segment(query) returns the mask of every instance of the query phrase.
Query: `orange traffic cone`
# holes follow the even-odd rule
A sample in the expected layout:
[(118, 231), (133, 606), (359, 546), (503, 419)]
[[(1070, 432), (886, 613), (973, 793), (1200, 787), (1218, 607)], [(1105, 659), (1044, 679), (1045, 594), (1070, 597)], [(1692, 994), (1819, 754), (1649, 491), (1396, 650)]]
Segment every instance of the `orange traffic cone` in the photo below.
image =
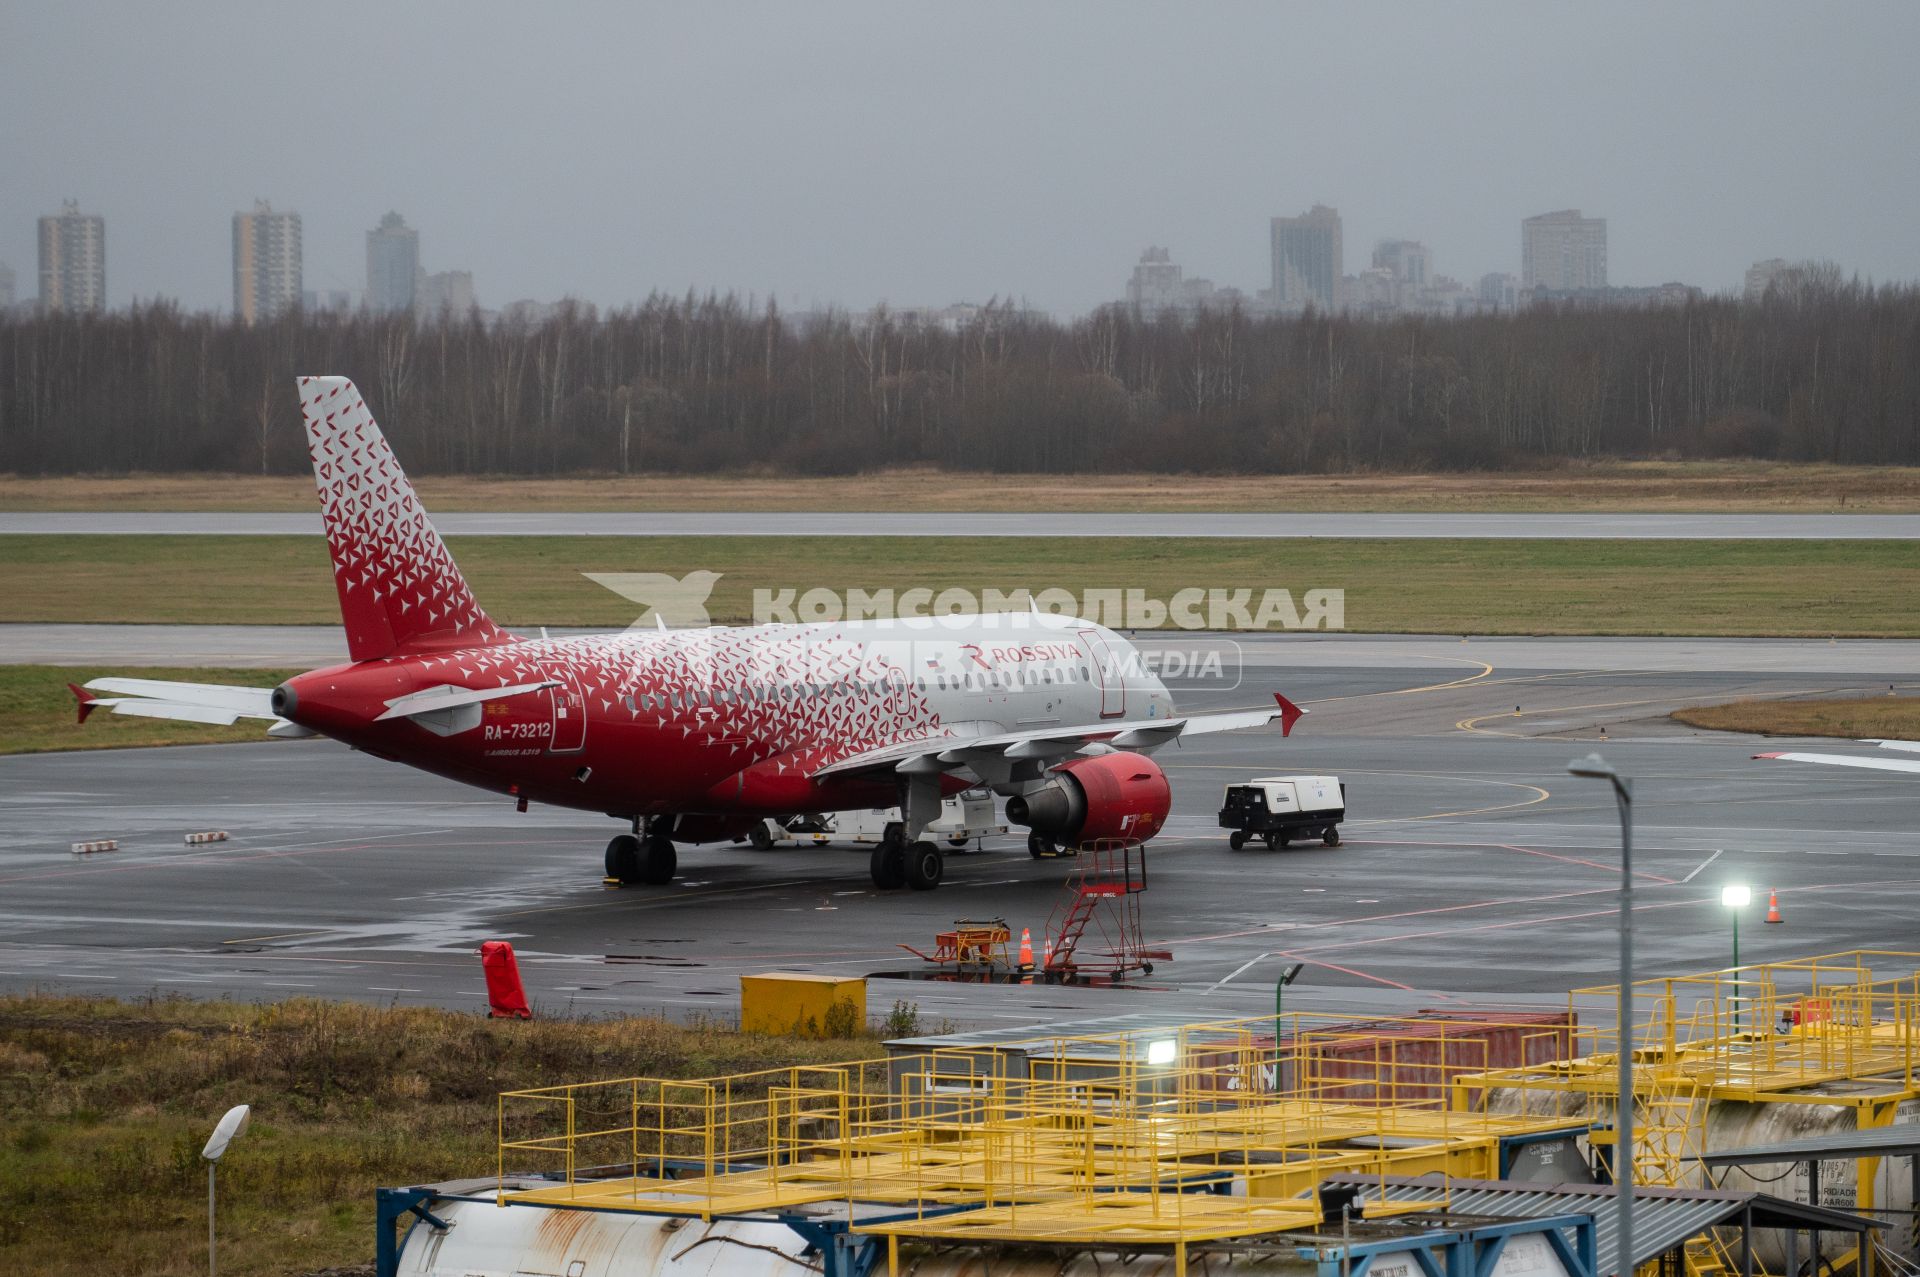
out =
[(1053, 941), (1049, 938), (1043, 943), (1042, 969), (1050, 968), (1053, 955)]
[(1033, 966), (1033, 952), (1029, 929), (1023, 926), (1019, 949), (1019, 965), (1022, 970), (1031, 970)]
[(1769, 894), (1767, 915), (1764, 921), (1768, 924), (1779, 924), (1785, 922), (1778, 907), (1777, 890), (1770, 890)]

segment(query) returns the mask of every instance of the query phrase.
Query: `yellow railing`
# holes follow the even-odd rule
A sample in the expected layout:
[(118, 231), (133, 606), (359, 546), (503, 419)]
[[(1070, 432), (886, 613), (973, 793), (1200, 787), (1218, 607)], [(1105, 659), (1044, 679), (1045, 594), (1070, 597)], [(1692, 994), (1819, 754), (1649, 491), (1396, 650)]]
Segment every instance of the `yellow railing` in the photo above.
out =
[(1491, 1034), (1500, 1034), (1503, 1058), (1564, 1058), (1574, 1041), (1569, 1027), (1521, 1020), (1381, 1019), (1359, 1022), (1298, 1012), (1284, 1019), (1277, 1044), (1271, 1017), (1102, 1036), (1040, 1036), (1023, 1043), (698, 1079), (633, 1078), (508, 1092), (500, 1096), (498, 1169), (503, 1188), (510, 1173), (546, 1172), (552, 1183), (530, 1195), (542, 1200), (709, 1215), (781, 1204), (858, 1197), (945, 1208), (960, 1202), (1025, 1209), (1028, 1202), (1084, 1199), (1123, 1186), (1156, 1195), (1227, 1177), (1245, 1179), (1258, 1196), (1290, 1195), (1333, 1172), (1495, 1174), (1498, 1135), (1518, 1128), (1513, 1119), (1457, 1111), (1445, 1101), (1455, 1078), (1493, 1064)]

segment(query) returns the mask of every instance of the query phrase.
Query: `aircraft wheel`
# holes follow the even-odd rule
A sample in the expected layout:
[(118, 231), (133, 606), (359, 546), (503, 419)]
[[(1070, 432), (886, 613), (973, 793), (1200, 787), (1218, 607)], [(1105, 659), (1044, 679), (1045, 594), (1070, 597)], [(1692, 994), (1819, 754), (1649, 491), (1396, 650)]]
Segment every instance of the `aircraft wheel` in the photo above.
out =
[(1230, 835), (1229, 841), (1231, 849), (1237, 851), (1243, 849), (1247, 840), (1247, 833), (1243, 830), (1235, 830)]
[(882, 890), (894, 890), (904, 885), (906, 878), (906, 863), (905, 850), (901, 843), (887, 837), (876, 845), (870, 859), (870, 874), (875, 887)]
[(956, 850), (964, 850), (968, 845), (968, 839), (964, 838), (948, 838), (948, 846)]
[(932, 890), (939, 885), (944, 873), (944, 854), (936, 844), (930, 841), (918, 841), (905, 848), (904, 867), (907, 885), (918, 891)]
[(640, 880), (650, 885), (665, 885), (673, 879), (677, 866), (677, 855), (672, 841), (665, 834), (650, 834), (645, 841), (639, 868)]
[(613, 838), (607, 846), (605, 856), (605, 876), (623, 883), (641, 882), (642, 847), (641, 840), (633, 834), (622, 834)]
[(1328, 827), (1323, 836), (1323, 844), (1328, 847), (1338, 847), (1341, 843), (1340, 835), (1336, 827)]
[(748, 840), (754, 849), (762, 851), (770, 850), (774, 845), (773, 839), (763, 821), (754, 826), (748, 836)]

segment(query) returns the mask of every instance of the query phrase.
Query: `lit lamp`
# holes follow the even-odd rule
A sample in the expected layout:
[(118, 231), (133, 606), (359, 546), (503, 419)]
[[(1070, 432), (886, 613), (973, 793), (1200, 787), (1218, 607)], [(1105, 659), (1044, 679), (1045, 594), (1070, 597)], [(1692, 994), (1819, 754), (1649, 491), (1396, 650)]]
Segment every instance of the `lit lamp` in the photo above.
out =
[(1172, 1064), (1177, 1056), (1177, 1041), (1171, 1038), (1154, 1040), (1148, 1043), (1146, 1061), (1151, 1066), (1162, 1067)]
[(1732, 964), (1734, 975), (1734, 1025), (1736, 1036), (1742, 1031), (1743, 1019), (1743, 1008), (1741, 1002), (1741, 981), (1738, 939), (1738, 925), (1739, 911), (1751, 904), (1751, 891), (1746, 884), (1727, 884), (1721, 889), (1720, 904), (1729, 910), (1732, 923)]
[(250, 1115), (250, 1105), (239, 1105), (230, 1109), (220, 1120), (203, 1150), (203, 1158), (207, 1161), (209, 1198), (208, 1213), (209, 1275), (214, 1277), (216, 1270), (215, 1237), (215, 1173), (218, 1162), (232, 1141), (246, 1131)]

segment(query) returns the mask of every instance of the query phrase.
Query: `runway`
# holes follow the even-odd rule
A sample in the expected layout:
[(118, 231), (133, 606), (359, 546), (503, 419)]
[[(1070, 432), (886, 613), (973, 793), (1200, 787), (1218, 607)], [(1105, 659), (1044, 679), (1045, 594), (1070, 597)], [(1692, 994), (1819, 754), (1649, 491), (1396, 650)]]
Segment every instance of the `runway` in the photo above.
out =
[[(1920, 539), (1920, 515), (1624, 513), (1162, 513), (986, 513), (758, 512), (444, 513), (432, 518), (437, 530), (447, 536), (792, 536), (1280, 538), (1431, 539), (1435, 538), (1710, 539)], [(0, 534), (198, 535), (322, 535), (319, 514), (212, 512), (0, 512)]]
[[(1352, 1012), (1454, 1004), (1557, 1005), (1567, 989), (1611, 978), (1619, 837), (1614, 802), (1603, 784), (1568, 777), (1567, 760), (1596, 748), (1636, 780), (1636, 912), (1641, 974), (1671, 974), (1726, 965), (1731, 933), (1718, 888), (1737, 879), (1755, 888), (1756, 908), (1741, 920), (1741, 956), (1751, 961), (1856, 948), (1913, 949), (1920, 850), (1911, 838), (1920, 790), (1902, 777), (1753, 761), (1754, 739), (1695, 733), (1663, 717), (1676, 705), (1745, 696), (1916, 683), (1920, 644), (1349, 638), (1251, 643), (1248, 668), (1312, 709), (1291, 740), (1258, 733), (1211, 737), (1159, 753), (1177, 794), (1168, 833), (1151, 845), (1146, 937), (1175, 955), (1133, 990), (969, 986), (885, 978), (872, 983), (870, 1008), (914, 1002), (927, 1026), (1025, 1023), (1145, 1010), (1183, 1019), (1261, 1013), (1283, 961), (1308, 964), (1286, 996), (1289, 1008)], [(934, 893), (873, 891), (863, 848), (686, 848), (673, 886), (608, 890), (599, 883), (600, 851), (615, 824), (589, 814), (532, 810), (316, 741), (0, 758), (0, 988), (272, 998), (307, 995), (480, 1007), (479, 941), (513, 939), (536, 1006), (551, 1012), (651, 1012), (730, 1019), (741, 974), (770, 969), (901, 974), (920, 965), (899, 944), (925, 945), (955, 918), (1000, 916), (1040, 937), (1060, 895), (1065, 862), (1035, 861), (1010, 837), (950, 860), (947, 884)], [(1343, 847), (1231, 852), (1212, 818), (1224, 781), (1288, 771), (1335, 772), (1348, 783), (1350, 811)], [(69, 841), (117, 836), (123, 851), (76, 858)], [(206, 827), (230, 830), (231, 842), (188, 849), (181, 834)], [(1196, 709), (1252, 702), (1251, 687), (1193, 698)], [(1760, 924), (1766, 891), (1779, 890), (1785, 924)]]

